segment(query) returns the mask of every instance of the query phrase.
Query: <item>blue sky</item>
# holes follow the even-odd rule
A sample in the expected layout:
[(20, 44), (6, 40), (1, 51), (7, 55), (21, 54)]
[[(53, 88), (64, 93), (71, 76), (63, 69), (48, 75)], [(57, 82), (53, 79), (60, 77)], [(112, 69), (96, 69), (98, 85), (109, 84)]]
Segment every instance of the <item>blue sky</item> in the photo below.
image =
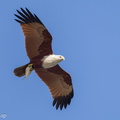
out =
[[(120, 1), (118, 0), (59, 0), (18, 0), (20, 1), (14, 0), (3, 0), (0, 5), (1, 10), (0, 11), (0, 27), (1, 31), (0, 38), (1, 38), (0, 51), (1, 56), (0, 69), (0, 114), (4, 113), (8, 115), (5, 119), (0, 117), (0, 120), (4, 119), (7, 120), (40, 120), (62, 120), (60, 119), (75, 120), (120, 120)], [(14, 21), (15, 17), (16, 9), (20, 10), (18, 9), (21, 7), (27, 7), (31, 12), (36, 14), (40, 18), (47, 28), (53, 37), (53, 50), (55, 54), (61, 54), (67, 59), (59, 64), (61, 67), (71, 74), (74, 88), (75, 95), (72, 100), (71, 105), (61, 111), (56, 109), (51, 105), (53, 100), (49, 91), (47, 87), (36, 74), (37, 73), (33, 72), (26, 81), (13, 75), (14, 68), (25, 64), (29, 62), (28, 58), (25, 51), (24, 38), (21, 28), (18, 23)]]

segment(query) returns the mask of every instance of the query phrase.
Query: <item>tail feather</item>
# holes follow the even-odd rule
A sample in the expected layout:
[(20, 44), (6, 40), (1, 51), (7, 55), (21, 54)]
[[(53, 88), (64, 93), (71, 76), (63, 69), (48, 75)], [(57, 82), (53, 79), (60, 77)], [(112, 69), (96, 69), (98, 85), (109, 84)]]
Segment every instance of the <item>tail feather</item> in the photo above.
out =
[(24, 65), (14, 69), (14, 74), (19, 77), (21, 77), (25, 75), (25, 71), (27, 66), (29, 65), (27, 64), (25, 65)]

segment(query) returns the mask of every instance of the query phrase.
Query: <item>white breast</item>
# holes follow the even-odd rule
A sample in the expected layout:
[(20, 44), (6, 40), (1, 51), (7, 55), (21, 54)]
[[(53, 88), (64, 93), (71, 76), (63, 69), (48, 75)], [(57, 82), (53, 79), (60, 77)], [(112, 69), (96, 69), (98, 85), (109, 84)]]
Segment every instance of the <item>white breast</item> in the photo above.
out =
[(55, 54), (52, 55), (44, 56), (42, 60), (43, 64), (42, 62), (42, 67), (46, 68), (50, 68), (53, 67), (66, 58), (62, 57), (64, 56), (58, 55), (53, 55)]

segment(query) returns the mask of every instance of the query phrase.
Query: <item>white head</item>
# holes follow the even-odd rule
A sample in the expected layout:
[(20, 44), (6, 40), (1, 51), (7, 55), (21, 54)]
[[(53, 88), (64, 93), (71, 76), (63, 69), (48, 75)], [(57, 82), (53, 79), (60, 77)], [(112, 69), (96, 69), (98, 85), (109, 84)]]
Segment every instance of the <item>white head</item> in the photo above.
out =
[(61, 55), (53, 55), (55, 54), (51, 55), (52, 59), (56, 60), (57, 62), (58, 60), (58, 63), (66, 59)]
[(45, 68), (49, 68), (53, 67), (62, 61), (66, 59), (64, 57), (60, 55), (56, 55), (52, 54), (53, 55), (44, 56), (43, 60), (42, 58), (43, 64), (41, 65)]

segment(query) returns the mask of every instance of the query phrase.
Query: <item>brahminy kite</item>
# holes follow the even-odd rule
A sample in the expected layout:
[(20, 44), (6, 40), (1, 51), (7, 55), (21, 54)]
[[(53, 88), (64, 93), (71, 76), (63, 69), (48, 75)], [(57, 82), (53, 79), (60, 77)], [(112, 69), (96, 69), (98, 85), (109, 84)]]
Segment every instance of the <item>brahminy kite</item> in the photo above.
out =
[(59, 55), (55, 55), (52, 50), (51, 45), (52, 41), (52, 37), (51, 35), (46, 28), (39, 18), (34, 14), (32, 14), (26, 7), (25, 10), (22, 8), (21, 7), (21, 11), (17, 11), (19, 15), (14, 15), (19, 19), (15, 19), (20, 25), (24, 34), (25, 38), (26, 51), (28, 56), (30, 60), (31, 61), (27, 64), (17, 68), (14, 70), (14, 74), (19, 77), (23, 76), (28, 77), (32, 70), (36, 70), (35, 71), (42, 80), (48, 87), (51, 93), (54, 100), (53, 102), (53, 106), (55, 105), (57, 110), (59, 107), (60, 109), (61, 110), (67, 107), (67, 105), (70, 105), (71, 100), (73, 97), (73, 88), (71, 78), (72, 77), (57, 64), (65, 59), (63, 56)]

